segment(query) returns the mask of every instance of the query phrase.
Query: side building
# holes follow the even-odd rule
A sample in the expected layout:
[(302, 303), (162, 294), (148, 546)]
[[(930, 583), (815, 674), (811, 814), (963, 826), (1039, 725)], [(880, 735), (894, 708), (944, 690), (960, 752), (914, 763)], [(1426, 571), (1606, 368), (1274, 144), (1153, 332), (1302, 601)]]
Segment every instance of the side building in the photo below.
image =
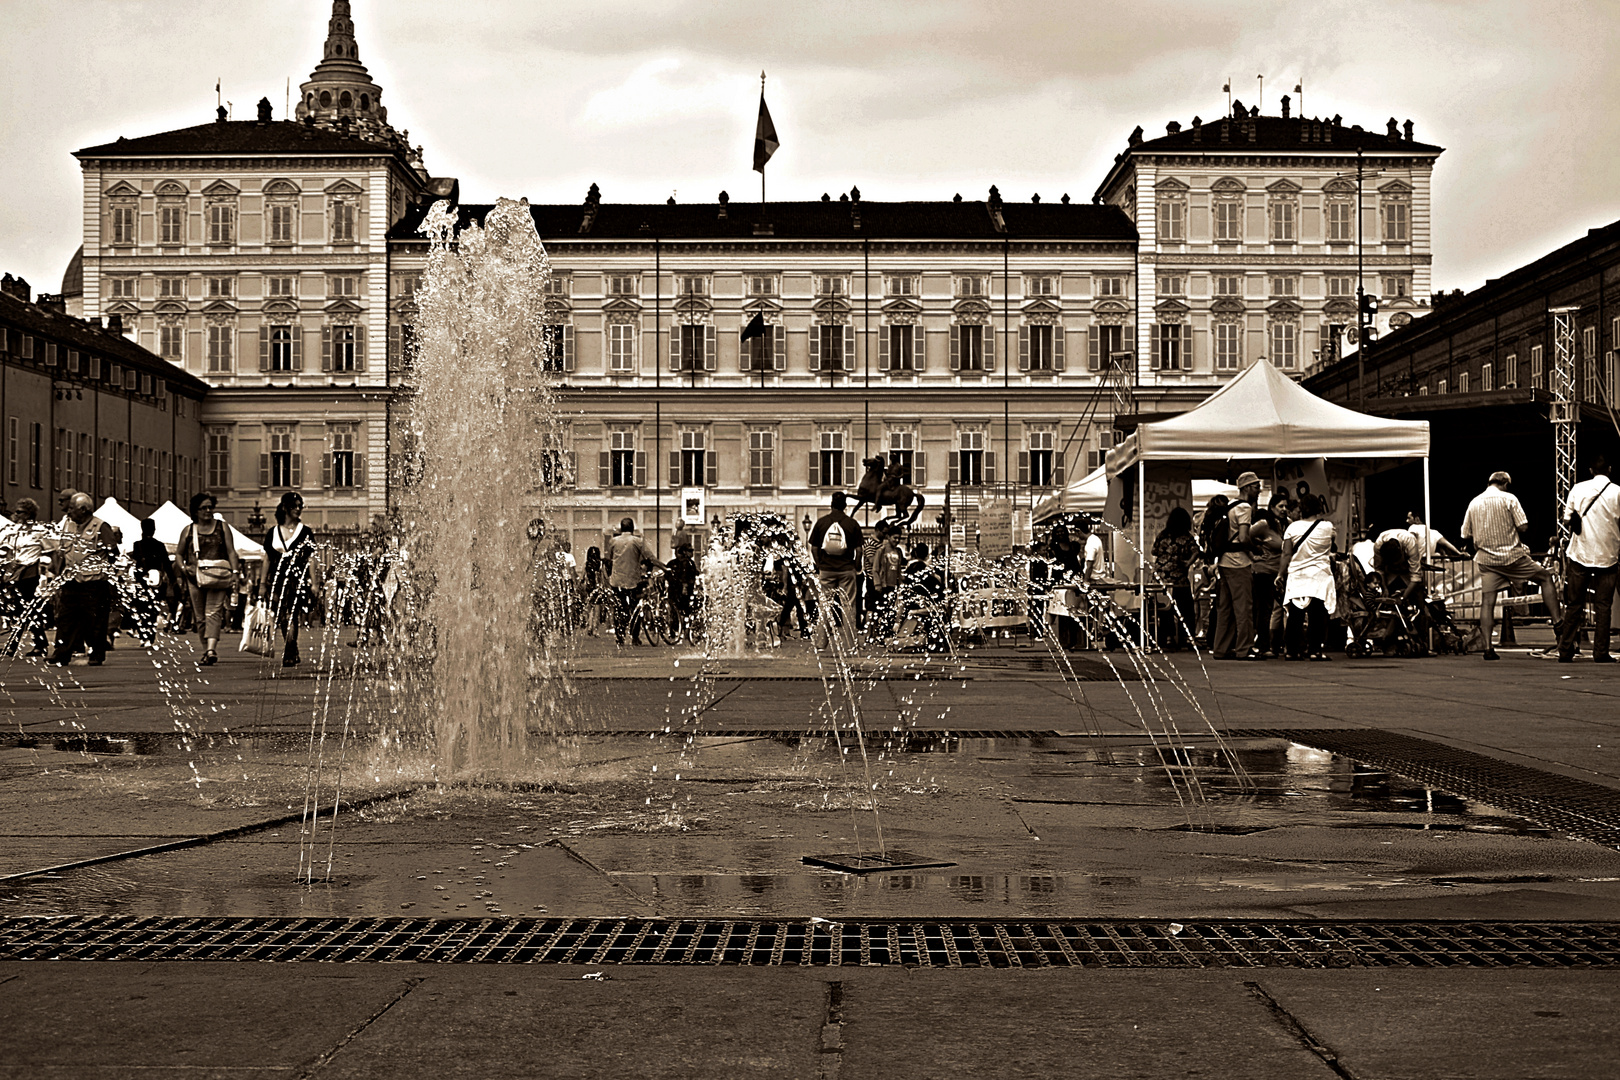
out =
[(9, 509), (25, 497), (38, 502), (41, 520), (56, 520), (58, 493), (70, 489), (91, 494), (98, 506), (109, 495), (137, 516), (145, 517), (168, 499), (184, 507), (205, 467), (200, 417), (208, 389), (203, 381), (174, 367), (126, 337), (115, 314), (106, 325), (69, 316), (56, 300), (41, 296), (36, 304), (27, 283), (8, 274), (0, 282), (0, 490)]
[[(1007, 499), (1026, 510), (1039, 495), (1098, 464), (1111, 421), (1110, 359), (1133, 348), (1135, 231), (1125, 214), (1111, 206), (1003, 202), (994, 191), (983, 201), (866, 203), (856, 190), (833, 201), (747, 204), (629, 205), (602, 202), (594, 186), (583, 205), (530, 207), (553, 268), (548, 297), (564, 422), (562, 451), (574, 466), (555, 521), (581, 552), (629, 515), (667, 552), (681, 490), (701, 489), (708, 522), (731, 511), (775, 511), (800, 524), (823, 511), (833, 489), (854, 490), (869, 456), (893, 461), (928, 500), (930, 525), (949, 494), (955, 520), (970, 529), (983, 499)], [(412, 213), (391, 233), (391, 261), (399, 295), (408, 296), (426, 265), (427, 248)], [(393, 310), (396, 378), (409, 394), (412, 305), (404, 300)], [(768, 332), (742, 343), (741, 331), (757, 315)], [(462, 222), (481, 220), (489, 206), (462, 206)]]

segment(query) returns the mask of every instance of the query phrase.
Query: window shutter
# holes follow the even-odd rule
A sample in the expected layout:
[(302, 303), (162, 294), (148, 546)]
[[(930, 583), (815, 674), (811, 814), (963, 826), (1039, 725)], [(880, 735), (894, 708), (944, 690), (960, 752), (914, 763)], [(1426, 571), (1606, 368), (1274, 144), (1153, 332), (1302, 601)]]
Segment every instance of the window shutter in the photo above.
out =
[(333, 455), (330, 451), (321, 455), (321, 488), (326, 489), (333, 487)]
[(891, 346), (890, 338), (895, 332), (895, 328), (891, 326), (884, 326), (880, 328), (879, 343), (879, 372), (888, 372), (891, 368), (890, 350)]
[(262, 452), (259, 456), (259, 487), (267, 490), (270, 486), (271, 477), (270, 464), (270, 455)]
[(852, 326), (844, 326), (839, 328), (842, 339), (843, 372), (852, 373), (856, 370), (855, 357), (855, 334)]
[(986, 450), (984, 454), (983, 480), (986, 486), (996, 484), (996, 452)]
[(916, 488), (925, 488), (927, 483), (926, 456), (924, 452), (918, 451), (913, 454), (912, 465), (912, 486)]
[(785, 337), (786, 333), (785, 326), (777, 325), (773, 328), (773, 358), (775, 371), (785, 371), (786, 365), (786, 346)]
[(1100, 349), (1100, 341), (1101, 337), (1100, 326), (1093, 326), (1088, 332), (1088, 369), (1093, 372), (1099, 372), (1102, 368)]
[(677, 450), (673, 450), (668, 453), (669, 473), (669, 488), (679, 488), (681, 480), (680, 467), (681, 452)]
[(1066, 370), (1065, 351), (1065, 340), (1066, 334), (1065, 327), (1059, 323), (1052, 327), (1052, 367), (1054, 371), (1062, 371)]
[(1182, 370), (1190, 372), (1193, 368), (1193, 331), (1190, 322), (1180, 326), (1181, 350), (1181, 364)]
[(852, 451), (847, 451), (842, 454), (844, 466), (843, 486), (851, 489), (855, 488), (857, 483), (856, 470), (856, 456)]
[(322, 354), (321, 371), (330, 372), (332, 368), (332, 326), (324, 326), (322, 330)]
[(611, 486), (611, 453), (607, 451), (598, 451), (598, 486), (605, 489)]
[(983, 370), (987, 372), (994, 371), (996, 362), (996, 335), (993, 323), (986, 323), (981, 337), (983, 348)]
[(265, 372), (270, 370), (270, 331), (268, 325), (260, 325), (259, 330), (259, 371)]
[(1135, 328), (1134, 324), (1126, 324), (1123, 328), (1123, 340), (1122, 351), (1130, 353), (1130, 358), (1127, 362), (1133, 370), (1138, 366), (1139, 362), (1136, 355)]
[(634, 456), (634, 478), (635, 486), (644, 488), (647, 483), (647, 473), (646, 452), (637, 450)]
[(1064, 463), (1065, 459), (1065, 450), (1059, 449), (1054, 452), (1053, 459), (1053, 484), (1060, 488), (1065, 486), (1065, 480), (1066, 472)]
[(950, 371), (955, 372), (960, 370), (961, 362), (961, 339), (964, 327), (958, 325), (950, 328)]
[(563, 327), (563, 371), (572, 373), (575, 369), (575, 331), (572, 325)]
[(1158, 323), (1153, 323), (1150, 328), (1150, 355), (1148, 367), (1152, 370), (1159, 370), (1161, 366), (1160, 358), (1161, 354), (1161, 329)]
[(1018, 455), (1018, 485), (1027, 486), (1030, 482), (1030, 456), (1028, 450), (1019, 450)]
[(291, 455), (291, 488), (296, 489), (301, 489), (303, 480), (302, 455), (296, 453)]
[(354, 329), (354, 371), (358, 373), (365, 372), (366, 368), (365, 358), (366, 328), (358, 325)]
[(710, 325), (705, 328), (705, 370), (710, 372), (717, 371), (717, 351), (716, 330), (714, 326)]
[(291, 349), (292, 367), (295, 372), (300, 372), (304, 370), (303, 353), (303, 343), (304, 333), (302, 325), (296, 322), (291, 327)]
[(1026, 326), (1021, 326), (1018, 331), (1019, 341), (1019, 371), (1024, 372), (1030, 371), (1030, 341), (1031, 329)]
[(705, 485), (710, 488), (717, 486), (717, 473), (718, 457), (717, 453), (710, 451), (705, 453)]
[(677, 325), (672, 325), (670, 331), (670, 341), (669, 364), (671, 372), (679, 372), (681, 368), (681, 327)]
[(357, 452), (353, 457), (353, 487), (364, 489), (366, 485), (365, 476), (365, 455)]
[(924, 324), (920, 321), (913, 326), (912, 344), (914, 352), (913, 369), (920, 373), (926, 369), (926, 330)]
[(821, 486), (820, 467), (820, 457), (817, 451), (811, 450), (808, 455), (807, 483), (809, 487), (814, 488)]
[(948, 484), (954, 487), (960, 483), (960, 453), (954, 451), (948, 453), (947, 457), (948, 469)]
[(389, 325), (387, 364), (386, 370), (390, 373), (397, 373), (401, 368), (401, 327), (397, 324)]
[(821, 332), (821, 327), (813, 323), (809, 329), (809, 370), (813, 372), (820, 372)]

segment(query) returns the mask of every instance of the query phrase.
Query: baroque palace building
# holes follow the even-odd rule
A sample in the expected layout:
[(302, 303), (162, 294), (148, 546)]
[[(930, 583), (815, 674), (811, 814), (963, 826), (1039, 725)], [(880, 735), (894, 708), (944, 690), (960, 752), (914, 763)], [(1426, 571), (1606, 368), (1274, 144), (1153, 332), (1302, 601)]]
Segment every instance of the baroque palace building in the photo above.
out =
[[(1426, 308), (1429, 282), (1429, 176), (1439, 151), (1391, 123), (1386, 134), (1286, 115), (1275, 118), (1236, 105), (1229, 116), (1144, 141), (1138, 128), (1089, 204), (1003, 198), (875, 204), (850, 193), (813, 202), (632, 205), (604, 202), (594, 186), (582, 204), (530, 208), (555, 268), (549, 295), (571, 479), (555, 500), (560, 528), (586, 545), (627, 514), (667, 541), (682, 489), (702, 489), (707, 520), (731, 510), (777, 510), (799, 522), (860, 480), (861, 459), (878, 453), (900, 462), (934, 511), (949, 497), (958, 522), (971, 523), (980, 500), (1000, 497), (1022, 508), (1099, 464), (1115, 433), (1141, 416), (1190, 408), (1246, 364), (1263, 360), (1300, 375), (1322, 354), (1324, 327), (1354, 322), (1356, 282), (1383, 298), (1382, 325)], [(202, 479), (237, 523), (290, 487), (305, 492), (311, 522), (330, 531), (363, 527), (388, 509), (409, 381), (414, 298), (427, 262), (419, 222), (434, 200), (460, 201), (456, 181), (431, 178), (405, 134), (389, 127), (379, 88), (360, 63), (348, 2), (335, 0), (323, 58), (301, 90), (295, 120), (229, 120), (83, 149), (84, 247), (63, 290), (90, 318), (117, 315), (138, 341), (208, 383)], [(757, 314), (770, 332), (744, 344), (740, 331)], [(488, 205), (461, 205), (463, 221), (481, 219)]]

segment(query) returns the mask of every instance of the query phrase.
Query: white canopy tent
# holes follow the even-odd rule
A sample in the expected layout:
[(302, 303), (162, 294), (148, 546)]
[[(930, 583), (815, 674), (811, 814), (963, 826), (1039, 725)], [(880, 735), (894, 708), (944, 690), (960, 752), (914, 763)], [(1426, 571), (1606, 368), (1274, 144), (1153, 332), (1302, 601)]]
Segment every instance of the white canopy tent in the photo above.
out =
[[(1032, 519), (1038, 522), (1059, 514), (1081, 512), (1100, 515), (1104, 512), (1108, 491), (1108, 478), (1106, 466), (1101, 466), (1092, 472), (1048, 496), (1036, 505), (1032, 513)], [(1237, 489), (1219, 480), (1195, 479), (1192, 484), (1193, 512), (1197, 514), (1216, 494), (1235, 495)]]
[[(1172, 419), (1142, 424), (1107, 455), (1105, 469), (1110, 480), (1126, 476), (1134, 469), (1138, 559), (1137, 581), (1141, 585), (1147, 540), (1145, 506), (1148, 462), (1157, 461), (1191, 467), (1192, 471), (1228, 475), (1235, 467), (1268, 467), (1282, 459), (1422, 459), (1425, 521), (1429, 519), (1430, 487), (1429, 471), (1430, 433), (1428, 421), (1393, 420), (1370, 416), (1320, 399), (1268, 363), (1258, 361), (1196, 407)], [(1144, 641), (1147, 624), (1140, 619)]]
[[(155, 537), (162, 542), (173, 552), (185, 527), (191, 523), (191, 516), (167, 500), (150, 517), (156, 522)], [(234, 527), (228, 525), (239, 558), (257, 559), (264, 558), (264, 549), (261, 544), (249, 538)]]
[(120, 530), (120, 550), (126, 553), (130, 552), (141, 536), (140, 521), (113, 498), (109, 496), (95, 512), (95, 516), (105, 523)]

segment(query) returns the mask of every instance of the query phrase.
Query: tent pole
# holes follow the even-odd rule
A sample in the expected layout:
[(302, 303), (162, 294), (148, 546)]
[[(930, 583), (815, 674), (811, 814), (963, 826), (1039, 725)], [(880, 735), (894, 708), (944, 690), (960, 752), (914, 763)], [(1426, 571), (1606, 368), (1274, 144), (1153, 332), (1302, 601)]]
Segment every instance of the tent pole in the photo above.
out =
[[(1425, 528), (1432, 532), (1434, 525), (1432, 518), (1429, 458), (1426, 454), (1423, 459), (1423, 492), (1424, 500), (1423, 504)], [(1425, 537), (1425, 548), (1427, 549), (1428, 543), (1426, 532)], [(1428, 558), (1428, 553), (1425, 549), (1424, 557)]]
[(1137, 582), (1139, 594), (1138, 622), (1139, 626), (1139, 647), (1145, 650), (1147, 643), (1146, 624), (1148, 599), (1145, 575), (1145, 460), (1139, 459), (1137, 465), (1138, 474), (1137, 481), (1138, 503), (1138, 542), (1137, 546), (1138, 562)]

